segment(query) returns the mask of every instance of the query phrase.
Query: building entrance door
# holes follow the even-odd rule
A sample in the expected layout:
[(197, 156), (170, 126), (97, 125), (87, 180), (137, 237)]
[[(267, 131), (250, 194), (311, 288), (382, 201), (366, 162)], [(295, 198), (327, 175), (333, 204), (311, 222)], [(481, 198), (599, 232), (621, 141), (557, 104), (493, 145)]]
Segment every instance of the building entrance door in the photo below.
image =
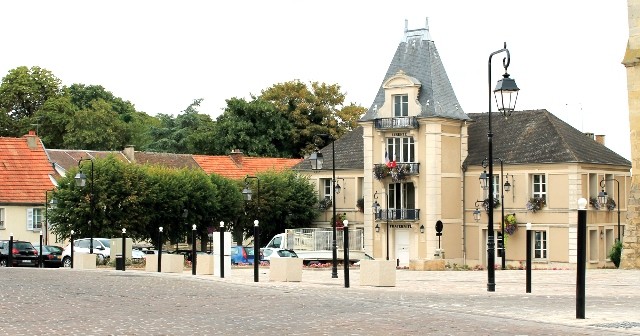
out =
[(409, 238), (410, 234), (409, 230), (397, 229), (399, 230), (395, 230), (395, 255), (398, 260), (398, 266), (408, 266), (409, 264), (410, 253), (409, 250)]
[[(482, 245), (482, 264), (488, 268), (488, 230), (483, 229), (483, 237), (484, 245)], [(501, 240), (498, 236), (498, 232), (494, 232), (494, 249), (495, 265), (501, 265), (501, 249), (498, 248), (499, 243), (502, 244)]]

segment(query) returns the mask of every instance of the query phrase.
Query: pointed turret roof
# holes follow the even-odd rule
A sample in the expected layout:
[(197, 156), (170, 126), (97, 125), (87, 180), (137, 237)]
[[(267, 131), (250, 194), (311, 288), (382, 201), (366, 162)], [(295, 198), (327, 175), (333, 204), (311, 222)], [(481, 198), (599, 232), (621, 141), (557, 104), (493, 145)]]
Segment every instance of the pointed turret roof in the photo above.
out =
[[(420, 85), (418, 101), (421, 106), (421, 111), (418, 117), (440, 117), (463, 120), (469, 119), (461, 107), (446, 73), (445, 69), (438, 52), (429, 32), (428, 21), (424, 28), (409, 30), (405, 21), (404, 41), (399, 44), (391, 63), (383, 79), (383, 83), (401, 71), (416, 80)], [(382, 83), (377, 94), (370, 108), (360, 121), (368, 121), (378, 118), (378, 108), (385, 103), (385, 93)]]

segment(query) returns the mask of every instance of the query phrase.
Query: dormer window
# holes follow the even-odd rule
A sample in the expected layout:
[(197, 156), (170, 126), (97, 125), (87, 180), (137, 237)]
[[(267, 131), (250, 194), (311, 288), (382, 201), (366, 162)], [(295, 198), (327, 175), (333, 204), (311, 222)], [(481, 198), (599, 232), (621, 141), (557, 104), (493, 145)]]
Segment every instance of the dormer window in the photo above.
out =
[(408, 116), (408, 97), (407, 93), (402, 95), (395, 95), (393, 96), (394, 106), (394, 116), (397, 117), (404, 117)]

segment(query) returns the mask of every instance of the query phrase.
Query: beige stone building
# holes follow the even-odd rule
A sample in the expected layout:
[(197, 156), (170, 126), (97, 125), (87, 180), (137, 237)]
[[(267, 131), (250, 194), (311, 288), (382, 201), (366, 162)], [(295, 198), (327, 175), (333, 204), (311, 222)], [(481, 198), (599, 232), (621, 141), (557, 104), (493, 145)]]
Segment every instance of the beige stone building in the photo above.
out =
[(631, 154), (633, 166), (633, 176), (629, 200), (628, 230), (623, 241), (623, 251), (621, 261), (621, 268), (629, 268), (640, 269), (640, 160), (640, 47), (640, 0), (628, 0), (629, 39), (623, 63), (627, 70), (628, 95), (630, 128)]
[[(425, 260), (443, 257), (450, 264), (487, 265), (488, 217), (482, 203), (488, 196), (479, 181), (487, 151), (488, 113), (465, 113), (459, 103), (434, 43), (427, 27), (413, 30), (405, 29), (404, 39), (399, 45), (370, 108), (361, 119), (359, 128), (335, 141), (335, 162), (331, 145), (321, 149), (326, 163), (321, 171), (311, 172), (308, 159), (295, 167), (307, 172), (317, 184), (320, 199), (332, 197), (331, 172), (335, 163), (336, 181), (342, 189), (332, 204), (338, 214), (346, 214), (351, 226), (364, 228), (364, 249), (375, 258), (396, 260), (399, 266), (408, 266), (411, 260)], [(595, 199), (602, 190), (608, 193), (611, 210), (597, 202), (589, 208), (587, 259), (590, 267), (611, 266), (607, 255), (618, 234), (624, 232), (625, 222), (618, 227), (618, 208), (625, 219), (630, 182), (630, 162), (606, 147), (603, 136), (582, 133), (545, 110), (515, 111), (506, 121), (500, 114), (493, 113), (494, 183), (495, 197), (501, 204), (494, 209), (496, 264), (519, 266), (525, 259), (526, 223), (531, 223), (534, 248), (531, 252), (537, 267), (575, 267), (577, 252), (577, 200), (582, 197)], [(503, 213), (516, 219), (515, 227), (507, 225), (506, 239), (502, 238), (501, 221)], [(317, 221), (317, 226), (330, 226), (333, 208), (328, 208)], [(526, 206), (534, 198), (545, 200), (546, 205), (534, 212)], [(442, 236), (437, 235), (436, 223), (442, 223)], [(508, 180), (509, 192), (502, 190)]]

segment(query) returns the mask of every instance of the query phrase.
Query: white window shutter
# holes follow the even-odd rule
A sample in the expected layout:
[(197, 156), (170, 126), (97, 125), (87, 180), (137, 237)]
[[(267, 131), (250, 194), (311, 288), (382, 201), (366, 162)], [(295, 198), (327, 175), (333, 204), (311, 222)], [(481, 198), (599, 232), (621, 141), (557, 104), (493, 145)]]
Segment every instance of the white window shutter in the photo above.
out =
[(27, 230), (33, 230), (33, 208), (27, 208)]

